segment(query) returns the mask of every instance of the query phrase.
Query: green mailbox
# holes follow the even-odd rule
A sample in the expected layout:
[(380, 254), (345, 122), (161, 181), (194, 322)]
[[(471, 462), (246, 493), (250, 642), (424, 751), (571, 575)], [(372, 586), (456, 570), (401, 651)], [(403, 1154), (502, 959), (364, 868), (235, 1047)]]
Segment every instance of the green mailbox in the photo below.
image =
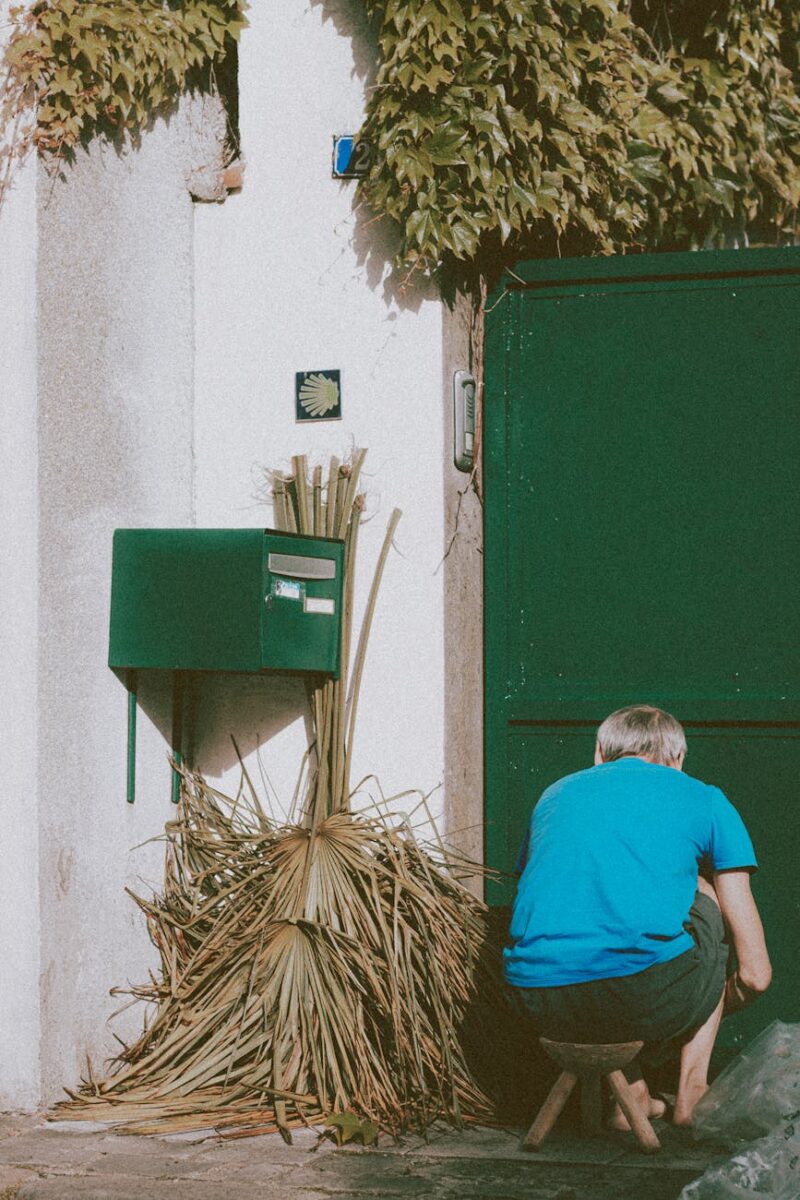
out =
[[(150, 668), (174, 671), (173, 753), (181, 760), (183, 684), (189, 673), (213, 671), (257, 673), (281, 671), (339, 675), (345, 546), (341, 540), (260, 529), (119, 529), (114, 533), (112, 579), (109, 666), (124, 679), (129, 691), (128, 801), (133, 801), (137, 672)], [(177, 799), (178, 775), (173, 780), (173, 799)]]

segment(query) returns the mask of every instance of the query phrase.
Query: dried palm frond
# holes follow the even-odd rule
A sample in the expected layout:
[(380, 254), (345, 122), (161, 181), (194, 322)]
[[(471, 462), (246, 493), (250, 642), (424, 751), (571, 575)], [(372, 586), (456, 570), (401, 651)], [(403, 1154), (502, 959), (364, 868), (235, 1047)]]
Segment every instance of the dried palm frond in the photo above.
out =
[(111, 1076), (87, 1085), (60, 1114), (125, 1123), (130, 1132), (199, 1128), (259, 1132), (314, 1120), (333, 1111), (356, 1111), (387, 1130), (423, 1129), (437, 1117), (490, 1119), (493, 1105), (473, 1077), (465, 1037), (496, 1020), (502, 1008), (496, 962), (487, 948), (482, 906), (457, 879), (470, 866), (453, 859), (450, 872), (418, 843), (405, 823), (337, 811), (313, 828), (264, 826), (262, 816), (216, 794), (198, 777), (184, 777), (181, 817), (170, 826), (165, 893), (152, 901), (139, 900), (161, 958), (161, 977), (132, 994), (157, 1006), (155, 1016), (138, 1040), (123, 1051)]
[[(380, 577), (400, 513), (392, 513), (366, 609), (348, 695), (356, 539), (363, 503), (356, 487), (365, 452), (357, 451), (348, 465), (332, 460), (326, 488), (319, 467), (308, 482), (305, 459), (296, 458), (292, 476), (274, 475), (276, 521), (281, 527), (342, 537), (347, 545), (341, 677), (313, 688), (310, 698), (314, 737), (301, 819), (295, 824), (278, 825), (265, 814), (254, 793), (228, 800), (195, 774), (184, 772), (178, 818), (167, 826), (165, 891), (153, 900), (138, 899), (161, 959), (160, 977), (130, 993), (156, 1009), (138, 1040), (123, 1050), (107, 1078), (86, 1080), (58, 1115), (114, 1121), (128, 1133), (214, 1128), (227, 1136), (242, 1136), (312, 1122), (332, 1113), (352, 1111), (392, 1132), (426, 1128), (434, 1119), (492, 1119), (494, 1088), (503, 1069), (487, 1046), (486, 1029), (500, 1025), (505, 1008), (497, 953), (488, 936), (485, 908), (461, 882), (475, 867), (439, 845), (433, 852), (418, 842), (409, 823), (379, 803), (368, 813), (352, 813), (349, 774), (362, 668)], [(489, 1087), (477, 1082), (489, 1063)]]

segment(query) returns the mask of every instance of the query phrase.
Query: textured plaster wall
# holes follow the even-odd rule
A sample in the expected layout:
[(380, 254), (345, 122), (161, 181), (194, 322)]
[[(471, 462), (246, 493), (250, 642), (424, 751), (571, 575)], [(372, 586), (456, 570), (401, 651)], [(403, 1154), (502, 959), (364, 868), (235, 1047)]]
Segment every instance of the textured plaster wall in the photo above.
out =
[(0, 749), (3, 767), (0, 812), (3, 831), (0, 876), (0, 1107), (31, 1107), (38, 1099), (39, 1029), (38, 981), (39, 967), (39, 930), (37, 796), (37, 528), (35, 271), (36, 267), (36, 177), (32, 163), (19, 177), (0, 218), (0, 291), (4, 316), (0, 324), (0, 613)]
[[(193, 331), (192, 298), (192, 207), (183, 179), (182, 121), (175, 119), (145, 135), (139, 152), (121, 155), (99, 146), (79, 160), (63, 182), (40, 173), (38, 290), (39, 454), (39, 756), (42, 1073), (42, 1098), (55, 1099), (64, 1084), (75, 1085), (90, 1053), (96, 1067), (115, 1045), (104, 1020), (122, 1001), (108, 998), (108, 987), (142, 979), (154, 957), (141, 919), (123, 889), (146, 890), (161, 877), (163, 848), (132, 849), (160, 832), (171, 811), (166, 753), (166, 693), (156, 684), (143, 691), (138, 760), (138, 795), (134, 807), (125, 803), (125, 690), (106, 666), (112, 531), (115, 527), (191, 523)], [(141, 1013), (131, 1016), (127, 1028), (138, 1028)]]
[[(260, 500), (262, 467), (288, 467), (291, 454), (306, 453), (315, 462), (346, 455), (352, 445), (368, 447), (366, 483), (372, 520), (361, 532), (357, 603), (360, 613), (390, 511), (396, 504), (405, 512), (386, 571), (365, 674), (355, 752), (354, 777), (376, 772), (386, 794), (412, 787), (436, 789), (444, 776), (443, 630), (443, 505), (442, 312), (438, 300), (413, 294), (397, 299), (386, 281), (387, 260), (378, 225), (367, 226), (352, 213), (354, 186), (331, 180), (331, 135), (358, 130), (362, 116), (369, 45), (361, 2), (302, 6), (293, 0), (252, 6), (240, 50), (242, 149), (247, 162), (243, 191), (223, 204), (195, 208), (196, 346), (196, 514), (198, 526), (254, 526), (270, 524), (270, 509)], [(255, 779), (266, 775), (281, 799), (290, 796), (305, 745), (303, 690), (295, 682), (228, 681), (208, 693), (200, 718), (198, 765), (233, 788), (237, 773), (227, 733), (236, 731)], [(295, 424), (294, 372), (337, 367), (342, 373), (343, 419), (337, 423)], [(442, 812), (442, 789), (433, 796), (434, 808)]]
[[(146, 134), (136, 153), (95, 147), (60, 179), (31, 170), (0, 224), (4, 300), (10, 313), (0, 333), (4, 383), (0, 488), (7, 519), (0, 535), (5, 565), (0, 600), (6, 670), (0, 677), (7, 856), (0, 882), (0, 978), (0, 1104), (36, 1105), (76, 1083), (90, 1055), (96, 1070), (116, 1045), (105, 1021), (122, 1001), (108, 997), (108, 987), (141, 980), (156, 960), (142, 920), (123, 889), (147, 892), (162, 878), (163, 847), (149, 844), (171, 816), (167, 746), (170, 710), (167, 678), (154, 678), (141, 686), (136, 805), (125, 805), (125, 692), (106, 664), (112, 532), (117, 526), (259, 526), (271, 523), (260, 474), (264, 466), (286, 466), (295, 452), (320, 462), (366, 445), (370, 522), (362, 529), (356, 617), (360, 617), (388, 516), (396, 504), (405, 511), (384, 580), (363, 686), (353, 779), (374, 771), (387, 795), (408, 788), (434, 789), (433, 812), (444, 814), (445, 744), (445, 586), (454, 597), (452, 565), (442, 566), (454, 481), (441, 471), (445, 448), (442, 309), (436, 297), (393, 291), (379, 228), (352, 211), (353, 186), (330, 178), (331, 134), (358, 129), (371, 51), (359, 1), (300, 7), (293, 0), (253, 6), (241, 49), (242, 142), (248, 165), (243, 192), (220, 204), (191, 205), (187, 183), (216, 153), (192, 105)], [(291, 794), (306, 742), (304, 687), (296, 681), (225, 678), (210, 683), (201, 702), (196, 740), (199, 767), (233, 790), (239, 774), (229, 735), (236, 735), (254, 779), (282, 806)], [(343, 372), (343, 421), (301, 426), (294, 422), (294, 372), (331, 367)], [(113, 1026), (124, 1037), (139, 1029), (142, 1014), (135, 1010)], [(448, 767), (449, 786), (459, 793), (464, 775)]]
[[(470, 338), (471, 304), (461, 297), (452, 309), (444, 309), (443, 387), (446, 427), (444, 463), (445, 526), (447, 541), (444, 569), (446, 617), (445, 622), (445, 799), (448, 837), (470, 858), (482, 863), (484, 851), (484, 801), (483, 706), (484, 665), (483, 648), (483, 512), (469, 475), (454, 466), (452, 448), (454, 443), (452, 381), (455, 370), (470, 368)], [(482, 880), (473, 880), (475, 891), (482, 894)]]

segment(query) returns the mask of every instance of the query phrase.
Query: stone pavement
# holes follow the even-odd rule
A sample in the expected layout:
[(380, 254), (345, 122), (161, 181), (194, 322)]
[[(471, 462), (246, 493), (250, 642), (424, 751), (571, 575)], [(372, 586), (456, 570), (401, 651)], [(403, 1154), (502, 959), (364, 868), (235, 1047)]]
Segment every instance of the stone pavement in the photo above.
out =
[(459, 1131), (437, 1126), (426, 1141), (414, 1135), (396, 1143), (383, 1136), (377, 1148), (337, 1148), (310, 1130), (300, 1130), (289, 1147), (276, 1135), (227, 1142), (190, 1135), (175, 1137), (125, 1137), (94, 1124), (65, 1122), (49, 1123), (37, 1116), (0, 1115), (0, 1200), (368, 1200), (379, 1197), (424, 1200), (677, 1200), (683, 1186), (701, 1173), (715, 1155), (694, 1144), (689, 1133), (656, 1122), (663, 1145), (662, 1153), (648, 1157), (637, 1152), (631, 1134), (610, 1133), (591, 1141), (569, 1131), (554, 1131), (539, 1154), (523, 1154), (519, 1149), (521, 1131), (478, 1128)]

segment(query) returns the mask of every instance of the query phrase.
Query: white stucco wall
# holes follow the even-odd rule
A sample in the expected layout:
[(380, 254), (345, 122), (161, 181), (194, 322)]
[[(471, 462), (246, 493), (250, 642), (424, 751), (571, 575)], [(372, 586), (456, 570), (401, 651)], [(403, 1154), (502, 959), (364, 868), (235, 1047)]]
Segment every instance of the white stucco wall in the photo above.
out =
[[(442, 316), (439, 301), (412, 295), (399, 304), (383, 286), (388, 268), (376, 225), (364, 229), (352, 212), (354, 187), (331, 179), (332, 134), (357, 131), (362, 119), (365, 85), (359, 74), (368, 55), (360, 0), (332, 7), (280, 0), (252, 6), (240, 49), (241, 144), (247, 164), (243, 191), (223, 204), (195, 208), (195, 501), (198, 526), (254, 526), (270, 524), (270, 510), (257, 500), (261, 467), (289, 468), (292, 453), (326, 464), (331, 454), (343, 457), (353, 445), (368, 447), (365, 482), (372, 521), (361, 532), (357, 603), (362, 607), (389, 513), (397, 505), (405, 512), (386, 571), (365, 674), (355, 750), (354, 780), (374, 771), (387, 795), (411, 787), (434, 789), (443, 779), (443, 571), (438, 571), (443, 545), (443, 414), (441, 392)], [(262, 745), (261, 760), (281, 797), (290, 795), (305, 744), (302, 689), (285, 682), (278, 688), (243, 680), (205, 711), (198, 764), (233, 788), (237, 771), (225, 751), (228, 723), (238, 719), (242, 749)], [(338, 422), (297, 425), (294, 418), (295, 371), (340, 368), (344, 418)], [(432, 803), (441, 812), (441, 790)]]
[[(50, 1102), (84, 1073), (89, 1055), (96, 1072), (115, 1045), (105, 1020), (123, 1001), (108, 997), (109, 988), (144, 979), (155, 958), (142, 918), (123, 888), (147, 893), (162, 876), (163, 848), (156, 844), (133, 849), (161, 832), (172, 811), (169, 795), (167, 696), (156, 683), (143, 689), (138, 751), (138, 792), (133, 807), (125, 801), (126, 691), (107, 667), (112, 532), (116, 526), (181, 525), (191, 521), (192, 467), (192, 207), (183, 182), (180, 121), (176, 119), (144, 136), (140, 151), (122, 155), (97, 145), (57, 182), (40, 171), (38, 297), (39, 435), (39, 804), (41, 936), (41, 1097)], [(116, 1027), (121, 1034), (140, 1027), (141, 1012)]]
[[(377, 227), (362, 228), (352, 213), (353, 186), (330, 178), (331, 136), (360, 125), (367, 54), (357, 1), (328, 10), (280, 0), (253, 6), (241, 47), (241, 138), (248, 165), (244, 190), (224, 203), (192, 206), (186, 187), (187, 127), (182, 117), (158, 123), (133, 154), (96, 146), (58, 181), (31, 165), (0, 220), (2, 408), (0, 412), (0, 501), (8, 518), (2, 525), (0, 724), (4, 758), (2, 808), (5, 841), (0, 889), (0, 1108), (49, 1103), (116, 1048), (106, 1019), (120, 1005), (108, 988), (140, 980), (157, 961), (142, 920), (124, 888), (147, 892), (162, 879), (163, 847), (147, 843), (175, 813), (169, 801), (167, 680), (154, 678), (141, 686), (136, 805), (125, 805), (125, 691), (107, 666), (111, 538), (115, 526), (263, 526), (272, 514), (259, 493), (261, 468), (286, 466), (297, 452), (324, 463), (356, 445), (369, 447), (365, 480), (370, 520), (362, 529), (357, 599), (359, 619), (389, 514), (396, 505), (405, 512), (384, 579), (362, 690), (353, 779), (375, 772), (385, 793), (437, 789), (444, 777), (443, 611), (442, 315), (436, 298), (392, 298)], [(254, 779), (288, 801), (305, 748), (305, 686), (294, 679), (225, 678), (208, 682), (198, 718), (198, 765), (232, 791), (239, 777), (228, 734), (236, 735)], [(344, 420), (336, 423), (294, 424), (294, 372), (332, 367), (342, 371)], [(142, 1015), (135, 1010), (114, 1027), (123, 1036), (138, 1030)], [(442, 813), (441, 788), (431, 806)]]
[(0, 1107), (31, 1107), (38, 1099), (39, 1047), (39, 950), (37, 738), (37, 445), (35, 287), (36, 259), (36, 174), (33, 162), (18, 177), (0, 217), (0, 289), (4, 316), (0, 322), (0, 533), (0, 749), (3, 764), (0, 809), (3, 833), (0, 883)]

